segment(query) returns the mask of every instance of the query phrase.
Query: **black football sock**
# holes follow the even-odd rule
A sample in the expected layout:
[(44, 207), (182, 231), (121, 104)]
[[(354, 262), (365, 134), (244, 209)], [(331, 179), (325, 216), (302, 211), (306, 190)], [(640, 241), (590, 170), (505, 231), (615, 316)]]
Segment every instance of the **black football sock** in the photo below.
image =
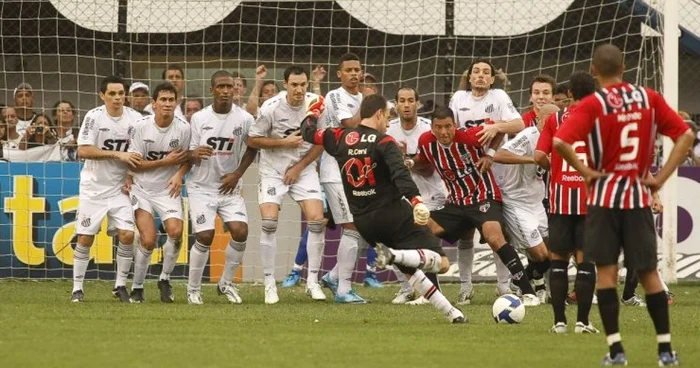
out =
[(544, 280), (545, 274), (549, 269), (552, 264), (548, 258), (543, 261), (533, 261), (527, 266), (529, 267), (531, 263), (533, 267), (533, 273), (532, 277), (528, 276), (532, 279), (535, 286), (535, 290), (538, 291), (542, 290), (546, 290), (545, 279)]
[(597, 291), (598, 299), (598, 305), (607, 341), (609, 348), (610, 356), (614, 358), (619, 353), (624, 352), (621, 342), (621, 338), (619, 330), (619, 313), (620, 301), (618, 297), (616, 288), (610, 288), (606, 289), (600, 289)]
[(627, 271), (622, 298), (625, 300), (629, 300), (635, 295), (635, 291), (639, 283), (639, 279), (637, 273), (633, 270), (628, 268)]
[(670, 323), (669, 311), (667, 299), (665, 291), (646, 295), (647, 308), (653, 322), (657, 335), (658, 349), (658, 353), (667, 352), (672, 352), (671, 344)]
[(567, 323), (565, 311), (565, 303), (568, 290), (568, 262), (560, 260), (551, 260), (550, 285), (551, 299), (554, 315), (554, 320), (555, 324), (560, 322)]
[(510, 244), (506, 243), (496, 253), (509, 270), (511, 274), (513, 281), (521, 290), (523, 294), (535, 294), (533, 289), (525, 272), (523, 265), (514, 248)]
[(575, 281), (575, 287), (577, 291), (577, 300), (578, 304), (577, 317), (577, 322), (581, 322), (588, 326), (589, 322), (589, 316), (592, 305), (592, 301), (595, 289), (596, 279), (596, 272), (594, 264), (589, 262), (584, 262), (579, 264), (578, 265), (578, 269)]
[(434, 284), (438, 291), (442, 291), (441, 290), (437, 274), (433, 273), (425, 273), (426, 277)]

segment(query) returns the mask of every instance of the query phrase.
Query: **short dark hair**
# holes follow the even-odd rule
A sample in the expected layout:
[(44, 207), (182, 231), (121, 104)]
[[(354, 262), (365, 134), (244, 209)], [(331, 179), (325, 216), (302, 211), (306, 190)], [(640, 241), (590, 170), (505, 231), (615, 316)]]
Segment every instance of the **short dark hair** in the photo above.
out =
[(57, 116), (58, 112), (58, 108), (60, 104), (65, 103), (69, 105), (75, 114), (75, 106), (70, 101), (66, 100), (58, 100), (53, 106), (52, 110), (52, 114), (55, 118)]
[(258, 98), (259, 97), (262, 97), (262, 93), (264, 88), (268, 85), (272, 85), (274, 86), (276, 91), (279, 91), (279, 87), (276, 85), (275, 81), (271, 80), (267, 80), (265, 81), (264, 81), (260, 89)]
[(454, 124), (455, 120), (453, 110), (446, 106), (436, 106), (433, 112), (432, 116), (431, 121), (437, 119), (443, 119), (450, 118), (453, 122)]
[(490, 66), (492, 76), (495, 76), (495, 68), (493, 64), (488, 60), (486, 59), (478, 58), (474, 60), (473, 60), (471, 64), (469, 66), (467, 72), (468, 70), (467, 79), (467, 90), (471, 89), (469, 82), (470, 77), (474, 66), (479, 63), (484, 63)]
[(565, 83), (560, 83), (555, 89), (553, 93), (554, 94), (562, 94), (566, 95), (569, 90), (569, 87), (568, 82), (563, 82)]
[(533, 87), (535, 83), (545, 83), (550, 84), (553, 94), (557, 86), (556, 82), (554, 78), (546, 74), (540, 74), (535, 77), (532, 81), (530, 87), (530, 93), (531, 95), (533, 91)]
[(288, 67), (287, 67), (284, 72), (284, 81), (288, 83), (289, 76), (293, 74), (294, 75), (299, 75), (303, 74), (307, 76), (307, 80), (309, 76), (309, 75), (307, 71), (302, 66), (296, 65), (292, 65)]
[(350, 52), (345, 54), (341, 56), (338, 62), (338, 68), (342, 68), (343, 63), (347, 61), (356, 61), (360, 62), (360, 59), (358, 55)]
[(616, 46), (612, 44), (603, 44), (596, 48), (593, 55), (593, 65), (597, 73), (602, 77), (614, 77), (622, 74), (624, 59), (621, 50)]
[(112, 75), (114, 76), (109, 76), (103, 79), (100, 85), (100, 92), (102, 93), (106, 93), (107, 88), (109, 84), (121, 84), (123, 87), (126, 94), (126, 84), (124, 80), (119, 76), (116, 76)]
[(166, 66), (162, 73), (162, 79), (165, 80), (167, 71), (174, 70), (175, 70), (179, 71), (183, 79), (184, 79), (185, 76), (184, 71), (181, 66), (180, 66), (177, 64), (170, 64)]
[(190, 96), (183, 99), (182, 104), (183, 111), (184, 111), (184, 107), (188, 101), (195, 101), (200, 104), (200, 108), (204, 108), (204, 102), (202, 98), (191, 96)]
[(170, 83), (168, 82), (164, 82), (159, 84), (155, 87), (155, 88), (152, 94), (152, 96), (153, 100), (157, 100), (160, 93), (161, 92), (165, 91), (166, 92), (171, 92), (175, 95), (176, 101), (178, 97), (177, 89)]
[(231, 77), (235, 80), (236, 79), (241, 79), (242, 82), (245, 87), (247, 88), (247, 82), (245, 76), (241, 73), (237, 71), (235, 71), (231, 73)]
[(401, 86), (397, 91), (395, 99), (396, 99), (396, 102), (398, 102), (399, 97), (398, 95), (400, 91), (405, 90), (409, 90), (413, 92), (415, 97), (415, 101), (419, 101), (419, 96), (416, 90), (413, 88), (409, 86)]
[(571, 93), (574, 100), (578, 101), (591, 94), (595, 92), (596, 87), (595, 80), (591, 74), (584, 72), (579, 71), (572, 74), (569, 81), (569, 90)]
[(386, 98), (378, 94), (374, 94), (363, 98), (362, 102), (360, 106), (360, 119), (366, 119), (371, 117), (379, 110), (386, 111), (388, 104)]
[(210, 81), (211, 85), (211, 87), (214, 87), (215, 85), (215, 81), (217, 78), (224, 77), (229, 77), (233, 78), (233, 75), (229, 72), (225, 70), (219, 70), (212, 74)]

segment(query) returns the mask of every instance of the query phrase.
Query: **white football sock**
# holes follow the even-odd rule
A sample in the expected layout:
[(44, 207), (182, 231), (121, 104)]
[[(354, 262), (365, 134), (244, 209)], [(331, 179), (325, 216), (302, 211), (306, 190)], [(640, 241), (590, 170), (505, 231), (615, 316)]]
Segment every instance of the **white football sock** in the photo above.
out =
[[(338, 282), (339, 278), (339, 267), (336, 258), (336, 263), (332, 269), (328, 272), (329, 276), (330, 279), (335, 282)], [(342, 242), (342, 238), (341, 236), (341, 240)]]
[(303, 269), (303, 265), (299, 265), (295, 263), (292, 268), (292, 270), (297, 271), (301, 271)]
[(133, 244), (123, 244), (119, 241), (117, 249), (117, 268), (115, 284), (115, 288), (121, 286), (125, 286), (128, 278), (132, 263), (133, 259)]
[(406, 250), (401, 250), (389, 249), (395, 256), (393, 263), (412, 268), (417, 268), (430, 273), (439, 273), (442, 260), (442, 257), (437, 253), (431, 250), (426, 249)]
[(173, 271), (180, 253), (182, 238), (172, 238), (168, 236), (163, 246), (163, 262), (162, 271), (159, 278), (161, 280), (170, 280), (170, 276)]
[(235, 275), (237, 269), (240, 265), (243, 258), (246, 247), (246, 242), (238, 242), (232, 239), (231, 239), (228, 244), (225, 251), (225, 260), (224, 271), (219, 281), (219, 285), (223, 286), (231, 283)]
[(80, 290), (83, 290), (83, 285), (85, 276), (89, 262), (90, 258), (90, 247), (80, 245), (76, 245), (74, 252), (73, 275), (73, 292)]
[(317, 284), (319, 279), (318, 275), (320, 270), (323, 256), (323, 251), (325, 243), (324, 238), (324, 226), (322, 222), (314, 223), (310, 221), (308, 225), (309, 229), (307, 243), (307, 250), (308, 260), (307, 264), (308, 268), (307, 277), (307, 285), (312, 284)]
[(260, 252), (264, 276), (264, 285), (275, 284), (274, 272), (275, 268), (275, 261), (277, 246), (275, 233), (267, 233), (263, 231), (260, 236)]
[(463, 291), (469, 292), (473, 289), (472, 278), (474, 259), (474, 248), (464, 249), (458, 247), (458, 263), (460, 278), (460, 290)]
[(421, 270), (416, 270), (413, 276), (411, 277), (410, 282), (413, 288), (426, 298), (436, 308), (446, 316), (450, 316), (455, 308), (451, 304), (439, 290), (432, 283)]
[(193, 247), (191, 248), (190, 253), (188, 281), (188, 291), (200, 291), (204, 269), (209, 258), (210, 247), (202, 244), (196, 241)]
[(357, 231), (344, 229), (337, 252), (337, 261), (335, 269), (337, 269), (338, 295), (344, 295), (352, 289), (352, 276), (358, 255), (358, 243), (360, 236)]
[(510, 271), (505, 264), (501, 261), (500, 256), (494, 252), (494, 262), (496, 267), (497, 283), (497, 287), (500, 293), (511, 293), (510, 284), (511, 279), (511, 275)]
[(148, 268), (153, 250), (149, 250), (144, 248), (143, 246), (139, 245), (136, 249), (134, 256), (134, 271), (132, 289), (143, 289), (143, 285), (145, 280)]
[(392, 266), (392, 269), (398, 281), (401, 285), (401, 290), (413, 290), (411, 285), (408, 280), (408, 279), (404, 273), (399, 270), (396, 266)]

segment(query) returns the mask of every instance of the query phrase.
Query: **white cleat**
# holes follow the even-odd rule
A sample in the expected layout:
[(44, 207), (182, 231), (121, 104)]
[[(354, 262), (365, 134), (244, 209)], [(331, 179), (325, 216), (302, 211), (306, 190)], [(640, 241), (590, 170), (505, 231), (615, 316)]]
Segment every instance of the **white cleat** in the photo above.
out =
[(548, 296), (547, 291), (546, 289), (542, 289), (537, 291), (536, 290), (536, 295), (539, 300), (540, 300), (540, 304), (546, 304), (548, 300)]
[(575, 328), (574, 332), (577, 334), (597, 334), (601, 332), (593, 326), (589, 321), (589, 325), (586, 325), (582, 322), (577, 322)]
[(550, 330), (550, 332), (557, 334), (566, 334), (567, 332), (567, 326), (566, 324), (562, 322), (557, 322)]
[(265, 304), (269, 304), (269, 305), (278, 303), (279, 299), (277, 291), (276, 284), (272, 283), (273, 284), (266, 285), (265, 288)]
[(187, 298), (188, 304), (197, 305), (203, 305), (204, 303), (200, 291), (188, 291), (187, 296)]
[(417, 296), (412, 289), (402, 289), (397, 292), (396, 297), (392, 300), (392, 304), (398, 304), (396, 305), (405, 304), (416, 299)]
[(407, 305), (425, 305), (430, 304), (430, 301), (423, 296), (421, 296), (416, 299), (412, 301), (405, 303)]
[(532, 294), (524, 294), (522, 297), (523, 305), (527, 307), (531, 307), (538, 306), (541, 304), (539, 299), (536, 295)]
[(459, 295), (458, 296), (457, 300), (456, 305), (470, 305), (475, 293), (473, 289), (469, 291), (465, 290), (461, 290)]
[(597, 295), (594, 294), (592, 299), (592, 303), (593, 305), (597, 305), (598, 304), (598, 300)]
[(318, 283), (310, 283), (312, 284), (307, 284), (306, 293), (314, 300), (318, 301), (322, 301), (326, 300), (326, 295), (323, 293), (321, 285)]
[(380, 269), (384, 269), (393, 264), (394, 259), (394, 255), (388, 247), (382, 243), (376, 243), (375, 249), (376, 253), (376, 260), (375, 258), (376, 266)]
[(242, 299), (239, 294), (238, 289), (234, 285), (230, 284), (224, 285), (223, 287), (219, 284), (217, 287), (217, 291), (219, 295), (224, 295), (228, 299), (229, 303), (234, 304), (242, 304)]

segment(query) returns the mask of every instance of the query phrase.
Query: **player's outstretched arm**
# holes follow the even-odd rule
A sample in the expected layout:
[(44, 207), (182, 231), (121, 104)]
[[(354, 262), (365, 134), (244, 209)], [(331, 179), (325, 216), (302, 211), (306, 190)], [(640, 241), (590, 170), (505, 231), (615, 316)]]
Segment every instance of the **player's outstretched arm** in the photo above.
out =
[(134, 168), (138, 167), (142, 162), (142, 158), (139, 154), (131, 152), (126, 152), (102, 150), (92, 145), (78, 145), (78, 154), (82, 159), (99, 160), (118, 160)]
[(133, 169), (134, 172), (142, 172), (152, 170), (161, 167), (177, 165), (181, 165), (186, 163), (190, 160), (190, 155), (189, 151), (179, 149), (169, 152), (166, 156), (161, 159), (155, 160), (143, 160), (140, 166)]
[(547, 154), (541, 151), (537, 150), (536, 150), (534, 154), (534, 160), (536, 164), (537, 164), (544, 169), (548, 170), (550, 167), (550, 159)]
[(499, 149), (494, 157), (494, 162), (504, 164), (534, 164), (535, 162), (533, 157), (523, 156), (517, 154), (509, 151), (505, 149)]
[(561, 138), (555, 137), (553, 143), (554, 147), (568, 164), (583, 176), (587, 184), (590, 184), (593, 179), (602, 178), (607, 176), (607, 174), (591, 169), (578, 158), (572, 146)]
[(259, 101), (260, 91), (264, 82), (264, 78), (266, 77), (267, 70), (264, 65), (259, 65), (256, 69), (256, 77), (254, 86), (251, 92), (248, 100), (246, 106), (246, 111), (252, 115), (256, 116), (259, 110)]

